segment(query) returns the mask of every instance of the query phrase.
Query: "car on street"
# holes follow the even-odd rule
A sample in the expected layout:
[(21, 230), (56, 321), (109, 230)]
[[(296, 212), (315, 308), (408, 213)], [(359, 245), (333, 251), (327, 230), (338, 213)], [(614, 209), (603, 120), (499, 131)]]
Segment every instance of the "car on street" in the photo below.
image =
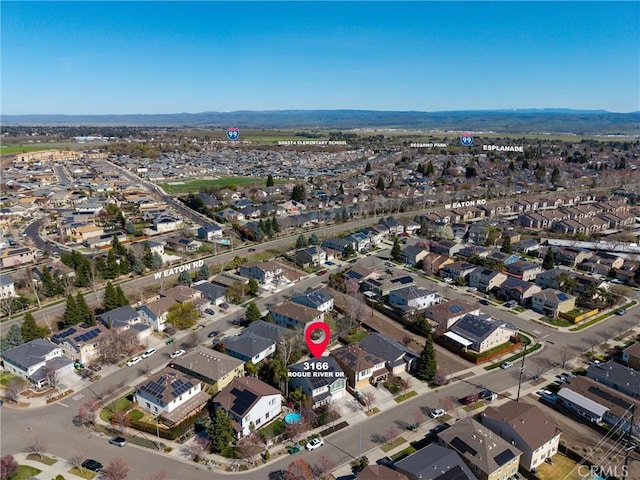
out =
[(435, 419), (444, 416), (446, 412), (442, 409), (433, 409), (435, 410), (431, 410), (431, 411), (429, 414), (430, 417)]
[(625, 309), (619, 309), (615, 311), (616, 316), (617, 315), (621, 315), (619, 316), (626, 314), (627, 312), (627, 310)]
[(315, 438), (313, 439), (307, 443), (305, 447), (308, 451), (311, 451), (316, 449), (324, 445), (324, 442), (322, 438)]
[(213, 309), (207, 308), (206, 310), (205, 308), (205, 313), (212, 316), (215, 315), (215, 311)]
[(554, 394), (550, 391), (551, 390), (544, 389), (536, 391), (536, 394), (539, 396), (544, 396), (542, 395), (551, 396)]
[(216, 330), (212, 330), (207, 336), (209, 337), (207, 338), (212, 338), (218, 335), (219, 333), (220, 332)]
[(127, 441), (124, 437), (118, 436), (111, 438), (109, 441), (110, 444), (115, 445), (120, 447), (124, 447), (127, 443)]
[(461, 401), (459, 402), (465, 405), (469, 405), (473, 404), (477, 402), (479, 397), (477, 394), (470, 394), (458, 400)]
[(471, 293), (476, 292), (477, 292), (478, 288), (477, 290), (477, 287), (470, 287), (467, 291)]
[(151, 348), (144, 351), (141, 356), (144, 360), (145, 359), (151, 356), (156, 353), (156, 349), (152, 348)]
[(502, 363), (500, 367), (502, 369), (507, 369), (513, 366), (513, 363), (509, 361), (506, 361)]
[(322, 270), (318, 272), (319, 277), (321, 275), (325, 275), (327, 272), (327, 270)]
[(334, 266), (335, 264), (335, 263), (331, 261), (327, 261), (326, 260), (325, 265)]
[(185, 354), (185, 351), (181, 349), (171, 352), (170, 357), (173, 359), (177, 358)]
[(256, 248), (250, 248), (249, 247), (248, 252), (255, 252), (256, 250)]
[(479, 394), (479, 398), (483, 400), (490, 401), (494, 401), (497, 399), (497, 395), (495, 392), (488, 390), (482, 390)]
[(479, 302), (480, 303), (483, 305), (490, 305), (490, 302), (486, 299), (480, 299)]
[(103, 469), (103, 465), (99, 462), (95, 460), (91, 459), (87, 459), (80, 465), (84, 468), (95, 472), (99, 472)]
[(449, 277), (445, 278), (444, 281), (445, 283), (449, 284), (453, 283), (453, 279)]
[(142, 359), (138, 356), (136, 356), (127, 361), (127, 366), (132, 366), (140, 362), (141, 360)]

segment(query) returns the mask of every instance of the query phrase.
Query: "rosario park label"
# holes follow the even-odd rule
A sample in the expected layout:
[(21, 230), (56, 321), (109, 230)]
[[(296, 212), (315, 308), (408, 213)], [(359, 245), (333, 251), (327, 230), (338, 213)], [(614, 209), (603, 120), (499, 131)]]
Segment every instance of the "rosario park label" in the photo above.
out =
[(155, 279), (158, 280), (175, 274), (179, 274), (183, 272), (188, 271), (195, 270), (204, 266), (204, 260), (199, 260), (193, 262), (178, 266), (167, 269), (161, 272), (158, 272), (154, 274)]

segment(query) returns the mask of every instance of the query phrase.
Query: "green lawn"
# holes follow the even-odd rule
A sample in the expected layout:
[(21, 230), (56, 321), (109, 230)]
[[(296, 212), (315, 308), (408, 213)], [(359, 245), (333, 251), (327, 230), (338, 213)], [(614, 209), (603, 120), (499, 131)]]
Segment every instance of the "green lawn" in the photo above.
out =
[(404, 394), (398, 396), (394, 398), (394, 401), (398, 403), (400, 403), (404, 401), (417, 395), (417, 392), (413, 391), (411, 391)]
[(34, 477), (40, 473), (41, 473), (41, 470), (30, 466), (24, 465), (19, 465), (17, 474), (13, 476), (8, 478), (8, 480), (28, 480), (29, 478)]
[(69, 471), (71, 474), (84, 478), (88, 480), (92, 480), (97, 474), (96, 473), (86, 469), (82, 468), (72, 467)]
[(396, 462), (416, 452), (418, 450), (412, 446), (410, 446), (406, 448), (395, 454), (391, 456), (392, 460)]
[(406, 442), (406, 439), (402, 436), (395, 438), (392, 442), (382, 445), (380, 448), (386, 453), (399, 446)]
[(238, 177), (224, 177), (216, 179), (194, 179), (172, 182), (164, 182), (159, 184), (168, 194), (179, 194), (193, 192), (199, 192), (201, 188), (225, 188), (231, 185), (241, 186), (254, 185), (266, 186), (266, 178)]
[(15, 376), (8, 372), (4, 372), (0, 374), (0, 384), (4, 386), (6, 386), (11, 378), (15, 378), (13, 377)]
[(27, 153), (61, 148), (60, 146), (42, 145), (8, 145), (0, 147), (0, 154), (12, 154)]
[(52, 458), (45, 455), (44, 454), (42, 458), (38, 455), (36, 454), (29, 454), (26, 458), (29, 460), (36, 461), (50, 466), (56, 463), (57, 459)]

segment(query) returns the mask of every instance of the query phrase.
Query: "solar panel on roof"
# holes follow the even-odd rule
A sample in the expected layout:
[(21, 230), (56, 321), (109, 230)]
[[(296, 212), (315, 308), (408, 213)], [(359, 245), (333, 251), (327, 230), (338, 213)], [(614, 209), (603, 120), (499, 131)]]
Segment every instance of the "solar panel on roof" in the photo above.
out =
[(510, 449), (506, 449), (506, 450), (502, 452), (496, 456), (494, 458), (497, 464), (501, 466), (507, 463), (512, 459), (515, 458), (514, 454)]
[(459, 313), (463, 311), (464, 309), (461, 305), (455, 304), (453, 304), (449, 306), (449, 310), (453, 313)]
[(562, 292), (561, 292), (557, 294), (557, 298), (560, 300), (564, 301), (569, 299), (568, 295), (566, 293)]

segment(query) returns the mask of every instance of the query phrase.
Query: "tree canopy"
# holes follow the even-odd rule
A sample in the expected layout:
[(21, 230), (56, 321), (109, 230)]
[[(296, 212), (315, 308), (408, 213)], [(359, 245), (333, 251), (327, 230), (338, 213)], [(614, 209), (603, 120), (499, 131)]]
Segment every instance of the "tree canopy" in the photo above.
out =
[(166, 322), (181, 330), (189, 328), (196, 324), (199, 318), (199, 312), (197, 307), (192, 301), (187, 301), (185, 302), (177, 302), (169, 307)]

